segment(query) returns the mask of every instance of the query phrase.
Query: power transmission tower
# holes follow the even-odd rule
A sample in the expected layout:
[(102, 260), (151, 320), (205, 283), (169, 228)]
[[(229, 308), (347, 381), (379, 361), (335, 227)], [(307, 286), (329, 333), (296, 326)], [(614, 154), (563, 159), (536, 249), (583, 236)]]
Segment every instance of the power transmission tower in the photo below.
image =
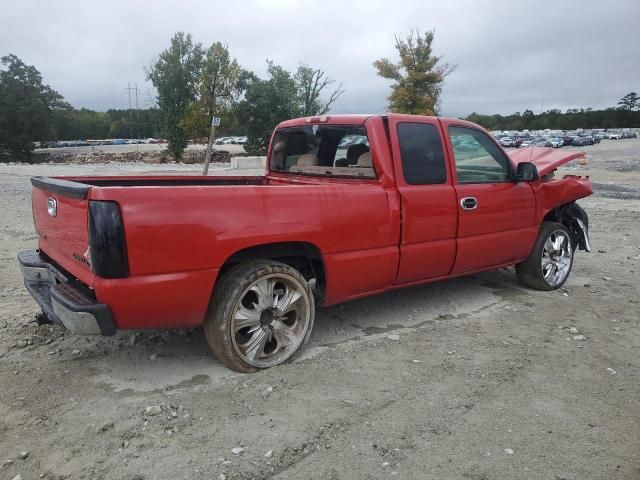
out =
[(135, 85), (135, 98), (136, 114), (137, 134), (137, 138), (139, 139), (141, 138), (140, 131), (139, 109), (138, 100), (138, 91), (137, 82)]
[(132, 137), (132, 121), (131, 100), (131, 92), (132, 88), (130, 86), (130, 82), (128, 82), (128, 86), (126, 90), (128, 91), (128, 104), (129, 120), (130, 140)]
[(128, 91), (129, 113), (130, 139), (134, 138), (133, 137), (133, 119), (131, 97), (131, 90), (135, 91), (135, 96), (136, 118), (137, 130), (138, 138), (140, 137), (139, 122), (138, 99), (138, 88), (136, 83), (134, 87), (130, 87), (130, 82), (128, 82), (128, 87), (125, 89)]

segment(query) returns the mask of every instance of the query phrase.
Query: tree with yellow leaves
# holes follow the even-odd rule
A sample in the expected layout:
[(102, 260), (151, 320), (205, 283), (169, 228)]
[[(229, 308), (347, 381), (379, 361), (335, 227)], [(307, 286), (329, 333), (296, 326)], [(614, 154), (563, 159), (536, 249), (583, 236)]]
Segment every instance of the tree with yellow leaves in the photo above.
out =
[(388, 107), (391, 112), (427, 115), (436, 115), (438, 111), (439, 99), (445, 78), (454, 70), (456, 66), (441, 62), (442, 56), (433, 55), (432, 46), (435, 30), (422, 33), (417, 29), (412, 29), (405, 38), (395, 35), (396, 47), (401, 60), (397, 63), (393, 63), (387, 58), (376, 60), (373, 64), (380, 76), (394, 81), (391, 94), (388, 98)]

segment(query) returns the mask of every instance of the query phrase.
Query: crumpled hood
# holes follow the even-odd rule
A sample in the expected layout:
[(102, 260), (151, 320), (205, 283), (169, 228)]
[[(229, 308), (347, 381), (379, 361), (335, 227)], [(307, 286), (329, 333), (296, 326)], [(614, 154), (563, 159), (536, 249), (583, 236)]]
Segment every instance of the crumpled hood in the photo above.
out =
[(530, 162), (536, 165), (539, 175), (544, 176), (560, 166), (576, 159), (582, 159), (581, 164), (586, 164), (586, 153), (579, 151), (569, 151), (556, 149), (548, 147), (529, 147), (506, 152), (516, 165), (522, 162)]

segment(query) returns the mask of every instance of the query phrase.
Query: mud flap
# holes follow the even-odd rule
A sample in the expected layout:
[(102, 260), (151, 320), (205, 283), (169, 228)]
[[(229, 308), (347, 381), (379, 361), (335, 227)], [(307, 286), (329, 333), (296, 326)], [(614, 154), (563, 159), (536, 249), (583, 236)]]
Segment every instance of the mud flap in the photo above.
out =
[(577, 242), (579, 249), (587, 252), (591, 252), (591, 248), (588, 230), (588, 216), (582, 207), (580, 207), (577, 203), (573, 202), (563, 207), (561, 213), (562, 221), (569, 229), (572, 235)]

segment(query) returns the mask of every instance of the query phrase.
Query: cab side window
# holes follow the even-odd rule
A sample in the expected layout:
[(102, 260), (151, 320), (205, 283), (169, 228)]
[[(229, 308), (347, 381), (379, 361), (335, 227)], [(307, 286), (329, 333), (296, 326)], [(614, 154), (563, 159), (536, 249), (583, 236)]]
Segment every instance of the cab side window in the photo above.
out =
[(397, 129), (399, 141), (403, 174), (406, 182), (413, 185), (430, 184), (441, 184), (447, 181), (446, 165), (441, 138), (437, 127), (431, 124), (403, 122), (397, 125)]
[(453, 149), (458, 183), (480, 183), (510, 181), (510, 163), (504, 154), (488, 136), (482, 132), (473, 128), (454, 126), (450, 126), (449, 132)]

